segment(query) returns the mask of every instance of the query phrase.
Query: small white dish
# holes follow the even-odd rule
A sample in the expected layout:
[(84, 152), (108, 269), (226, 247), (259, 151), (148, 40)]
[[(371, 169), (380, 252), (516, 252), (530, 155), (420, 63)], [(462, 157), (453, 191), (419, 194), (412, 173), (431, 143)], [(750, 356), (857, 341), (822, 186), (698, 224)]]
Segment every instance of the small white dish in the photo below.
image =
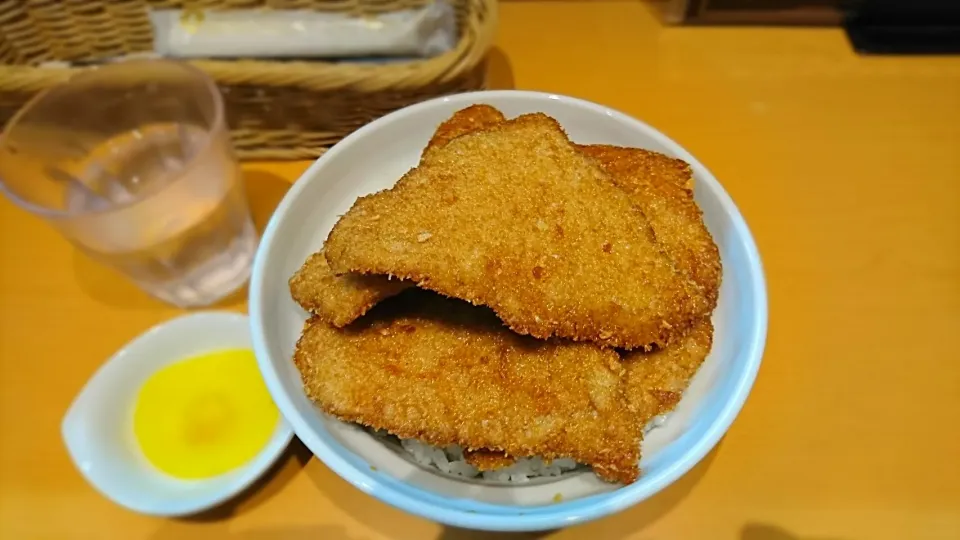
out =
[(143, 455), (133, 434), (133, 412), (139, 390), (151, 375), (167, 365), (192, 356), (224, 349), (252, 348), (248, 319), (245, 315), (225, 312), (205, 312), (180, 317), (154, 327), (121, 348), (89, 380), (71, 405), (62, 422), (62, 436), (72, 460), (89, 483), (113, 502), (140, 513), (161, 516), (178, 516), (196, 513), (220, 504), (242, 491), (269, 469), (291, 440), (293, 432), (281, 415), (271, 439), (255, 458), (244, 465), (222, 475), (200, 480), (180, 480), (164, 474), (152, 466)]

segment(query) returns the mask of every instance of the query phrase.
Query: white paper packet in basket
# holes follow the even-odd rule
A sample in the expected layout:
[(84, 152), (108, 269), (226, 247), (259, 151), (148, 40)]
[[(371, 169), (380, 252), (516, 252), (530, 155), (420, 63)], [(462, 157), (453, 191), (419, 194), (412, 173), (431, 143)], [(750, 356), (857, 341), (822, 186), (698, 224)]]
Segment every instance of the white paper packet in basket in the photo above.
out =
[(178, 58), (312, 58), (400, 57), (431, 57), (452, 49), (456, 43), (456, 23), (454, 9), (446, 2), (438, 1), (418, 9), (391, 12), (369, 17), (360, 17), (304, 10), (262, 10), (258, 9), (214, 11), (156, 10), (149, 13), (154, 35), (154, 51), (162, 56)]

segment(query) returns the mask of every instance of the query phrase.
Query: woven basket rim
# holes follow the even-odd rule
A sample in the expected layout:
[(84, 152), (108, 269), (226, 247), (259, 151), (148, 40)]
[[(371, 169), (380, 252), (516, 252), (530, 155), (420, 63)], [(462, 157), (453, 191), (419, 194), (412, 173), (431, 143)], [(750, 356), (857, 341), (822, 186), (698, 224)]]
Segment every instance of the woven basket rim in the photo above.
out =
[[(326, 91), (345, 89), (368, 92), (421, 87), (430, 84), (447, 82), (476, 67), (492, 46), (496, 35), (498, 15), (498, 0), (468, 0), (468, 10), (456, 48), (435, 57), (410, 61), (379, 64), (364, 64), (315, 60), (272, 61), (268, 60), (186, 60), (191, 64), (207, 72), (219, 84), (241, 84), (270, 87), (295, 86), (309, 90)], [(38, 92), (64, 82), (77, 73), (96, 68), (97, 66), (77, 66), (51, 67), (2, 64), (0, 68), (0, 92)]]

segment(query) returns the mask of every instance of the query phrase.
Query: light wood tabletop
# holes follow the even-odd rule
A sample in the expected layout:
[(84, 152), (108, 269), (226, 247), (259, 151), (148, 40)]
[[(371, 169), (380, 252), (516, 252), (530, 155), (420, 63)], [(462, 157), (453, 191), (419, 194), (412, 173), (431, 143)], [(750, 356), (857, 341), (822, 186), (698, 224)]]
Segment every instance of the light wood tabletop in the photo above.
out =
[[(504, 2), (499, 36), (490, 65), (492, 87), (545, 90), (589, 99), (621, 110), (654, 125), (686, 147), (714, 172), (740, 207), (756, 237), (768, 277), (771, 322), (766, 353), (757, 383), (742, 413), (714, 452), (682, 479), (647, 502), (604, 520), (543, 535), (552, 539), (661, 539), (816, 540), (960, 538), (960, 401), (960, 352), (951, 339), (960, 336), (960, 58), (858, 57), (837, 29), (664, 28), (648, 5), (631, 1)], [(59, 423), (71, 400), (104, 359), (139, 332), (180, 312), (145, 295), (112, 271), (87, 260), (45, 223), (0, 200), (0, 538), (115, 538), (152, 540), (202, 538), (366, 540), (486, 538), (484, 534), (450, 529), (397, 511), (349, 486), (296, 442), (273, 473), (234, 503), (195, 518), (171, 520), (140, 516), (113, 505), (87, 485), (71, 464), (60, 439)], [(248, 163), (244, 168), (256, 218), (260, 226), (307, 163)], [(220, 307), (243, 311), (242, 296)]]

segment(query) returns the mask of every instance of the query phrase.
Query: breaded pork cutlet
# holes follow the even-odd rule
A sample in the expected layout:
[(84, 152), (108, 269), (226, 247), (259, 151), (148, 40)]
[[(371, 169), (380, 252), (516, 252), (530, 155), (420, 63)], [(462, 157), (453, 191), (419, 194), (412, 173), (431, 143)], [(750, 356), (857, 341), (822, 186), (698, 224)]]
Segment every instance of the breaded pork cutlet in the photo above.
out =
[[(713, 328), (710, 318), (702, 318), (694, 324), (686, 334), (666, 347), (652, 351), (634, 351), (623, 353), (622, 364), (626, 370), (626, 397), (635, 414), (634, 418), (638, 425), (645, 426), (655, 417), (671, 412), (679, 402), (683, 393), (709, 353), (712, 346)], [(483, 472), (512, 466), (516, 462), (513, 457), (502, 452), (484, 449), (476, 449), (464, 452), (464, 460)]]
[(355, 272), (388, 275), (417, 282), (422, 287), (489, 307), (514, 331), (540, 338), (559, 336), (630, 349), (668, 342), (709, 310), (709, 304), (696, 285), (680, 274), (656, 242), (648, 221), (623, 190), (616, 187), (595, 162), (576, 150), (555, 120), (539, 113), (505, 121), (491, 128), (460, 136), (433, 150), (392, 189), (359, 199), (333, 229), (325, 245), (327, 260), (335, 273)]
[[(702, 220), (702, 214), (693, 199), (692, 171), (687, 163), (656, 152), (639, 149), (594, 145), (577, 147), (582, 151), (597, 160), (616, 185), (627, 192), (648, 218), (658, 240), (665, 244), (676, 265), (699, 285), (712, 303), (716, 302), (721, 270), (718, 250)], [(712, 344), (713, 327), (708, 317), (700, 320), (684, 335), (665, 347), (651, 352), (632, 352), (624, 354), (624, 364), (628, 373), (628, 398), (638, 409), (638, 422), (644, 426), (654, 417), (671, 411), (679, 401), (684, 391), (709, 352)], [(465, 459), (480, 470), (494, 470), (512, 465), (515, 459), (500, 452), (481, 450), (465, 451)], [(490, 106), (473, 106), (468, 112), (489, 120), (485, 127), (501, 114)], [(470, 126), (461, 118), (460, 125)]]
[[(322, 251), (310, 256), (289, 281), (289, 286), (293, 299), (302, 307), (326, 322), (337, 327), (343, 327), (361, 316), (377, 303), (413, 286), (413, 282), (407, 282), (382, 276), (347, 273), (338, 276), (332, 272)], [(458, 111), (449, 119), (440, 125), (423, 152), (442, 146), (458, 136), (501, 123), (506, 119), (498, 109), (484, 105), (475, 105)]]
[[(716, 304), (720, 280), (721, 266), (718, 249), (703, 222), (701, 211), (694, 201), (692, 191), (693, 184), (690, 166), (681, 160), (648, 150), (600, 145), (580, 145), (579, 149), (589, 156), (594, 157), (616, 185), (627, 192), (633, 202), (639, 206), (649, 221), (656, 237), (679, 270), (695, 281), (711, 306)], [(375, 303), (399, 292), (413, 284), (374, 276), (361, 277), (353, 273), (335, 276), (324, 261), (315, 260), (313, 255), (291, 281), (291, 291), (295, 300), (306, 309), (337, 326), (345, 325), (363, 314)], [(505, 121), (504, 114), (490, 105), (474, 105), (458, 111), (449, 119), (440, 125), (424, 151), (425, 154), (459, 136), (491, 127)]]
[(509, 467), (516, 463), (516, 459), (508, 455), (501, 451), (497, 451), (486, 449), (477, 449), (473, 450), (463, 450), (464, 461), (473, 466), (480, 471), (493, 471)]
[(395, 295), (412, 285), (396, 280), (390, 280), (383, 276), (366, 275), (350, 273), (340, 276), (335, 275), (330, 269), (322, 250), (308, 258), (301, 267), (290, 279), (288, 284), (293, 298), (301, 307), (317, 316), (324, 321), (337, 327), (342, 327), (357, 319), (382, 300)]
[[(633, 203), (639, 206), (652, 227), (656, 238), (681, 272), (694, 280), (711, 303), (711, 309), (716, 303), (721, 275), (721, 265), (718, 249), (704, 223), (702, 213), (693, 198), (693, 180), (690, 165), (682, 160), (649, 150), (605, 145), (576, 145), (579, 150), (597, 161), (616, 186), (626, 191)], [(491, 127), (507, 119), (498, 109), (488, 105), (474, 105), (459, 111), (440, 126), (424, 153), (461, 135)]]
[(713, 325), (709, 318), (702, 318), (694, 324), (684, 336), (664, 348), (649, 352), (633, 351), (622, 354), (623, 365), (627, 371), (627, 395), (638, 413), (640, 422), (644, 425), (656, 416), (670, 412), (679, 402), (685, 390), (710, 351), (713, 339)]
[[(692, 174), (687, 163), (652, 151), (599, 145), (579, 147), (587, 154), (596, 158), (618, 186), (636, 198), (649, 194), (651, 201), (641, 201), (659, 240), (668, 234), (674, 244), (669, 253), (690, 253), (690, 238), (707, 237), (710, 246), (698, 256), (707, 265), (716, 259), (717, 277), (714, 283), (719, 281), (719, 259), (711, 239), (702, 222), (702, 217), (692, 198)], [(688, 333), (665, 348), (647, 353), (637, 352), (626, 353), (623, 358), (628, 380), (627, 392), (629, 401), (638, 408), (637, 422), (644, 426), (654, 417), (672, 410), (709, 351), (712, 343), (712, 326), (708, 318), (697, 322)], [(475, 105), (457, 112), (440, 126), (423, 153), (444, 144), (458, 136), (495, 125), (505, 120), (501, 112), (487, 105)], [(367, 292), (351, 296), (366, 309), (370, 307), (370, 294), (380, 290), (383, 285), (405, 283), (380, 277), (346, 274), (340, 278), (348, 291), (366, 282)], [(477, 449), (464, 451), (465, 459), (480, 470), (495, 470), (512, 465), (516, 460), (500, 451)], [(359, 308), (351, 308), (350, 296), (334, 289), (327, 293), (341, 300), (340, 305), (355, 314)], [(696, 277), (689, 262), (697, 260), (688, 256), (677, 265)], [(335, 278), (327, 265), (316, 265), (330, 281)], [(697, 280), (703, 287), (709, 287), (709, 281)], [(682, 234), (669, 234), (678, 229)]]
[[(716, 303), (721, 275), (721, 265), (718, 249), (704, 223), (702, 213), (693, 198), (693, 180), (690, 165), (682, 160), (649, 150), (605, 145), (576, 145), (580, 151), (596, 160), (616, 186), (626, 191), (633, 203), (639, 206), (652, 227), (657, 240), (681, 272), (694, 280), (711, 303), (711, 309)], [(440, 126), (428, 145), (425, 153), (464, 134), (489, 128), (507, 119), (498, 109), (488, 105), (475, 105), (459, 111)]]
[(716, 305), (721, 277), (721, 263), (718, 249), (704, 223), (702, 213), (692, 197), (692, 176), (689, 165), (681, 160), (646, 150), (602, 145), (578, 146), (581, 152), (596, 159), (615, 185), (625, 191), (633, 202), (640, 208), (650, 223), (658, 244), (662, 246), (680, 272), (697, 284), (702, 295), (708, 300), (710, 312)]
[(629, 484), (637, 478), (641, 429), (625, 395), (625, 373), (617, 352), (590, 344), (558, 340), (538, 340), (509, 332), (489, 310), (419, 290), (412, 290), (386, 301), (349, 327), (338, 330), (313, 317), (306, 323), (294, 356), (308, 396), (328, 413), (343, 420), (385, 430), (401, 438), (414, 438), (436, 446), (458, 444), (465, 449), (486, 448), (512, 455), (534, 455), (549, 459), (568, 457), (592, 466), (600, 477)]
[(447, 120), (439, 125), (435, 133), (428, 143), (423, 153), (425, 155), (435, 148), (442, 147), (452, 140), (463, 135), (495, 126), (507, 120), (502, 112), (492, 106), (480, 104), (467, 107), (456, 112)]

